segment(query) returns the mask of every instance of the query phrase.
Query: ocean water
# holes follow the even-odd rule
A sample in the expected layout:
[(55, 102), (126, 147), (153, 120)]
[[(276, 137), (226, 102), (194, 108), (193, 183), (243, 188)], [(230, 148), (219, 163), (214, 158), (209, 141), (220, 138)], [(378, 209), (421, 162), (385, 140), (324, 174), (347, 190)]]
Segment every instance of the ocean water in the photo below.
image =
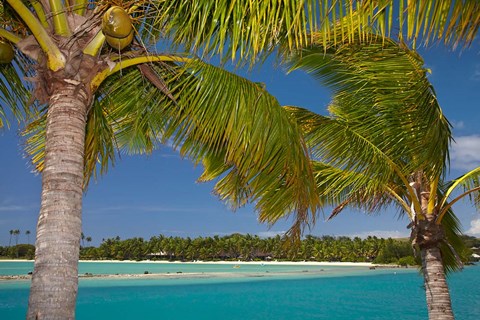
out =
[[(239, 268), (234, 268), (230, 265), (171, 264), (167, 265), (135, 263), (131, 264), (107, 264), (86, 264), (81, 263), (80, 272), (100, 273), (101, 269), (108, 273), (131, 273), (156, 272), (156, 268), (169, 272), (244, 272), (246, 277), (226, 278), (128, 279), (109, 279), (89, 278), (80, 280), (76, 319), (289, 319), (427, 319), (427, 313), (422, 278), (415, 269), (382, 269), (370, 270), (365, 267), (258, 266), (243, 265)], [(458, 273), (450, 275), (449, 280), (454, 311), (457, 319), (480, 319), (480, 266), (471, 266)], [(0, 319), (23, 319), (27, 308), (29, 281), (0, 281)], [(5, 274), (6, 269), (15, 269), (13, 265), (8, 266), (0, 261), (0, 274)], [(16, 267), (27, 270), (30, 266), (21, 264)], [(126, 270), (142, 270), (137, 272), (122, 272)], [(252, 271), (256, 276), (249, 276)]]
[[(353, 273), (363, 273), (369, 268), (365, 267), (359, 267), (331, 266), (317, 266), (297, 264), (291, 264), (287, 265), (279, 264), (243, 264), (238, 268), (232, 268), (236, 265), (234, 262), (226, 264), (214, 263), (159, 263), (137, 262), (80, 262), (79, 267), (79, 274), (82, 275), (88, 273), (103, 275), (128, 274), (143, 274), (146, 270), (150, 273), (215, 273), (219, 272), (224, 273), (279, 273), (320, 272), (327, 274), (332, 274), (336, 275), (346, 273), (351, 275)], [(24, 275), (33, 270), (33, 262), (29, 261), (0, 261), (0, 275)]]

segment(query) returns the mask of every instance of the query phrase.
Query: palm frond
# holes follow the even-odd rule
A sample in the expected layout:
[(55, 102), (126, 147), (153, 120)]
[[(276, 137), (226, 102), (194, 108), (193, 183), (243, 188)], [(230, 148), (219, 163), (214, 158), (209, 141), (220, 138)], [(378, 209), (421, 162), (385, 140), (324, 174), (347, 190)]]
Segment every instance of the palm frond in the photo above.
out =
[[(480, 3), (476, 0), (453, 0), (407, 1), (406, 4), (403, 0), (399, 2), (399, 9), (404, 9), (399, 11), (400, 33), (400, 37), (405, 36), (405, 38), (413, 40), (414, 45), (417, 41), (427, 44), (431, 42), (442, 41), (446, 44), (455, 47), (462, 43), (466, 46), (470, 45), (475, 39), (480, 23)], [(392, 5), (395, 2), (391, 1)]]
[(205, 54), (218, 54), (234, 59), (254, 61), (266, 53), (270, 53), (279, 43), (283, 43), (289, 50), (295, 50), (306, 46), (311, 40), (312, 33), (321, 33), (325, 42), (336, 43), (354, 43), (358, 35), (362, 42), (369, 42), (368, 32), (375, 30), (383, 37), (396, 37), (411, 41), (414, 47), (419, 43), (428, 44), (432, 42), (441, 41), (454, 47), (459, 45), (468, 46), (475, 38), (480, 22), (480, 3), (476, 0), (407, 0), (363, 1), (339, 0), (257, 1), (243, 0), (221, 1), (210, 0), (198, 1), (156, 1), (147, 2), (148, 8), (143, 30), (148, 37), (170, 38), (174, 44), (183, 46), (189, 51)]
[(329, 220), (336, 216), (348, 207), (358, 210), (362, 210), (369, 214), (377, 213), (389, 206), (395, 205), (400, 209), (404, 210), (402, 202), (405, 203), (404, 199), (406, 196), (403, 189), (397, 187), (402, 181), (388, 181), (388, 185), (381, 179), (376, 179), (377, 176), (369, 177), (362, 173), (343, 169), (313, 160), (312, 166), (322, 206), (333, 206), (333, 209), (327, 220)]
[(92, 176), (96, 179), (100, 173), (100, 175), (105, 174), (109, 168), (114, 165), (116, 156), (117, 147), (112, 124), (108, 117), (108, 112), (103, 107), (99, 100), (96, 100), (87, 117), (86, 131), (85, 136), (85, 156), (84, 185), (86, 189)]
[[(88, 113), (85, 142), (85, 179), (84, 184), (86, 188), (90, 178), (106, 173), (109, 167), (113, 165), (117, 156), (122, 153), (133, 154), (152, 152), (162, 139), (162, 133), (168, 121), (171, 110), (175, 108), (175, 102), (171, 94), (164, 89), (159, 89), (155, 84), (148, 80), (138, 68), (130, 67), (107, 78), (97, 90), (96, 97)], [(46, 114), (42, 117), (28, 125), (24, 133), (27, 137), (26, 144), (26, 152), (30, 157), (35, 167), (39, 172), (43, 168)], [(168, 66), (161, 62), (149, 64), (151, 70), (165, 80), (167, 85), (177, 77), (176, 66), (173, 64)]]
[[(147, 77), (142, 70), (136, 67), (130, 67), (107, 78), (99, 88), (87, 122), (86, 145), (86, 178), (88, 179), (92, 174), (96, 175), (97, 165), (101, 163), (100, 174), (105, 173), (109, 166), (113, 164), (115, 159), (115, 152), (131, 154), (151, 153), (163, 138), (163, 132), (172, 111), (176, 106), (176, 92), (170, 92), (168, 88), (177, 76), (179, 67), (174, 64), (168, 64), (161, 62), (147, 64), (151, 74)], [(153, 76), (158, 77), (159, 80), (154, 82), (150, 81)], [(158, 81), (162, 82), (162, 87), (158, 85)]]
[(45, 150), (45, 146), (47, 115), (46, 109), (44, 109), (37, 118), (29, 122), (26, 126), (22, 132), (22, 134), (25, 138), (24, 145), (24, 149), (25, 153), (30, 160), (30, 162), (33, 167), (34, 171), (38, 172), (42, 171), (44, 166)]
[[(234, 209), (248, 202), (254, 203), (260, 214), (260, 220), (272, 223), (285, 216), (294, 213), (299, 227), (314, 221), (318, 200), (306, 150), (300, 130), (278, 103), (263, 87), (226, 71), (197, 60), (185, 65), (154, 63), (149, 65), (169, 89), (160, 88), (146, 79), (138, 68), (130, 67), (110, 77), (98, 88), (97, 96), (88, 115), (85, 154), (85, 184), (91, 176), (104, 173), (114, 162), (116, 156), (115, 152), (140, 153), (150, 152), (161, 142), (172, 141), (175, 148), (180, 148), (181, 153), (197, 163), (204, 161), (206, 170), (199, 180), (218, 179), (215, 189), (220, 198), (227, 201)], [(40, 169), (43, 159), (44, 137), (42, 133), (42, 121), (37, 121), (28, 132), (27, 149)]]
[(285, 39), (289, 47), (300, 47), (306, 42), (308, 25), (313, 23), (314, 15), (309, 16), (308, 11), (316, 10), (317, 6), (316, 1), (249, 1), (242, 0), (223, 1), (205, 0), (207, 1), (154, 1), (155, 10), (152, 14), (151, 23), (166, 32), (167, 37), (171, 38), (174, 43), (185, 47), (188, 51), (210, 53), (218, 53), (223, 56), (229, 56), (232, 60), (250, 58), (252, 62), (265, 51), (270, 52), (281, 39)]
[(403, 162), (409, 169), (423, 167), (429, 176), (442, 175), (449, 158), (448, 148), (451, 138), (450, 125), (442, 113), (432, 87), (426, 76), (427, 71), (422, 67), (423, 61), (417, 54), (394, 42), (379, 39), (368, 44), (342, 45), (325, 52), (322, 46), (313, 46), (290, 58), (292, 69), (302, 69), (312, 74), (322, 83), (332, 89), (334, 96), (330, 110), (332, 115), (349, 127), (361, 128), (364, 135), (386, 154), (409, 155)]
[(5, 64), (0, 64), (0, 128), (4, 126), (9, 126), (9, 115), (13, 116), (18, 122), (24, 121), (35, 114), (36, 105), (30, 99), (32, 86), (24, 78), (31, 76), (32, 72), (27, 65), (31, 62), (24, 55), (17, 51), (14, 59), (11, 63)]
[(180, 146), (181, 153), (189, 157), (198, 163), (205, 158), (205, 173), (201, 176), (202, 180), (220, 179), (215, 186), (215, 192), (235, 209), (248, 201), (253, 202), (260, 213), (260, 220), (272, 223), (294, 211), (297, 218), (305, 222), (314, 220), (314, 214), (318, 201), (306, 150), (300, 130), (296, 124), (290, 121), (285, 110), (280, 107), (277, 101), (260, 85), (249, 81), (224, 70), (197, 60), (185, 66), (192, 75), (179, 85), (182, 89), (180, 97), (177, 101), (180, 108), (173, 116), (164, 137), (171, 137), (175, 146)]
[(0, 4), (0, 25), (8, 31), (14, 32), (17, 36), (25, 37), (28, 33), (28, 29), (27, 29), (23, 20), (19, 18), (18, 14), (16, 12), (7, 1), (2, 1)]
[[(392, 140), (392, 143), (398, 144), (395, 138), (381, 132), (381, 124), (369, 121), (368, 117), (363, 121), (355, 123), (345, 118), (339, 118), (321, 116), (304, 109), (296, 108), (289, 108), (290, 113), (300, 124), (306, 132), (306, 140), (314, 158), (320, 161), (350, 174), (350, 178), (355, 179), (356, 190), (363, 189), (367, 186), (375, 187), (371, 190), (378, 190), (377, 186), (386, 186), (397, 177), (406, 177), (405, 173), (401, 171), (405, 155), (399, 154), (383, 146), (383, 140)], [(342, 179), (338, 178), (337, 183), (343, 184)], [(354, 182), (350, 180), (345, 184), (350, 185)], [(374, 133), (371, 132), (373, 126)], [(335, 188), (340, 186), (335, 184)]]
[[(473, 203), (478, 207), (480, 207), (480, 166), (445, 184), (443, 188), (445, 191), (438, 205), (441, 211), (438, 219), (441, 220), (447, 209), (456, 202), (468, 195)], [(447, 204), (447, 200), (458, 187), (460, 187), (463, 189), (460, 195), (458, 195)]]
[(465, 244), (462, 238), (462, 229), (461, 224), (458, 218), (454, 213), (451, 207), (447, 212), (444, 217), (441, 221), (441, 224), (445, 233), (445, 242), (441, 243), (442, 261), (443, 259), (444, 268), (446, 272), (451, 272), (456, 271), (463, 268), (463, 262), (458, 258), (459, 254), (465, 250)]

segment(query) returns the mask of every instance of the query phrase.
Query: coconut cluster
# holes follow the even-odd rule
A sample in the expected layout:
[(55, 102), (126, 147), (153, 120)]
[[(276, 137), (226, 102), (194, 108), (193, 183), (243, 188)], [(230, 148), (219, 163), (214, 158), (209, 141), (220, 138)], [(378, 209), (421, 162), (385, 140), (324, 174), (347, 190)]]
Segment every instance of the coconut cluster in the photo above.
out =
[(134, 33), (132, 21), (128, 13), (122, 7), (116, 6), (112, 6), (107, 10), (103, 16), (102, 21), (102, 32), (104, 33), (107, 43), (112, 47), (118, 50), (122, 50), (133, 42)]

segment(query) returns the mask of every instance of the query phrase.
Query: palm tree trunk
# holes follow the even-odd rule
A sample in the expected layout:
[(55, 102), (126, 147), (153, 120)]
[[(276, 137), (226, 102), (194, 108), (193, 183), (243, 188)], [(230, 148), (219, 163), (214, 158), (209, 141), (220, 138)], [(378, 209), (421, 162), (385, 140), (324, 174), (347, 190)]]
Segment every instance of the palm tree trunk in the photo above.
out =
[(84, 145), (88, 94), (81, 86), (65, 83), (51, 94), (47, 118), (45, 164), (42, 176), (42, 193), (40, 213), (37, 228), (35, 261), (29, 300), (27, 319), (74, 319), (78, 282), (78, 264), (81, 228), (81, 217), (83, 190), (84, 154)]
[(437, 246), (431, 246), (421, 249), (421, 254), (426, 295), (429, 319), (434, 320), (454, 320), (449, 291), (446, 280), (442, 259), (440, 248)]

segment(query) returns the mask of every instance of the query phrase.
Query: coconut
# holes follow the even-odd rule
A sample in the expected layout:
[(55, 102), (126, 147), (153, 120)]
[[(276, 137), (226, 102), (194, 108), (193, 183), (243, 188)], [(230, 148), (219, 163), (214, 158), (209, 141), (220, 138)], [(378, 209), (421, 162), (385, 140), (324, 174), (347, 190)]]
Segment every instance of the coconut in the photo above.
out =
[(10, 63), (13, 59), (15, 54), (11, 44), (1, 39), (0, 40), (0, 63), (5, 64)]
[(102, 21), (102, 30), (105, 35), (116, 38), (124, 38), (129, 37), (131, 33), (133, 28), (131, 19), (129, 15), (122, 7), (116, 6), (112, 6), (107, 10), (103, 16)]
[(105, 38), (108, 44), (112, 47), (118, 50), (122, 50), (129, 45), (130, 45), (133, 40), (134, 34), (133, 29), (128, 36), (123, 38), (118, 38), (107, 35), (105, 35)]

